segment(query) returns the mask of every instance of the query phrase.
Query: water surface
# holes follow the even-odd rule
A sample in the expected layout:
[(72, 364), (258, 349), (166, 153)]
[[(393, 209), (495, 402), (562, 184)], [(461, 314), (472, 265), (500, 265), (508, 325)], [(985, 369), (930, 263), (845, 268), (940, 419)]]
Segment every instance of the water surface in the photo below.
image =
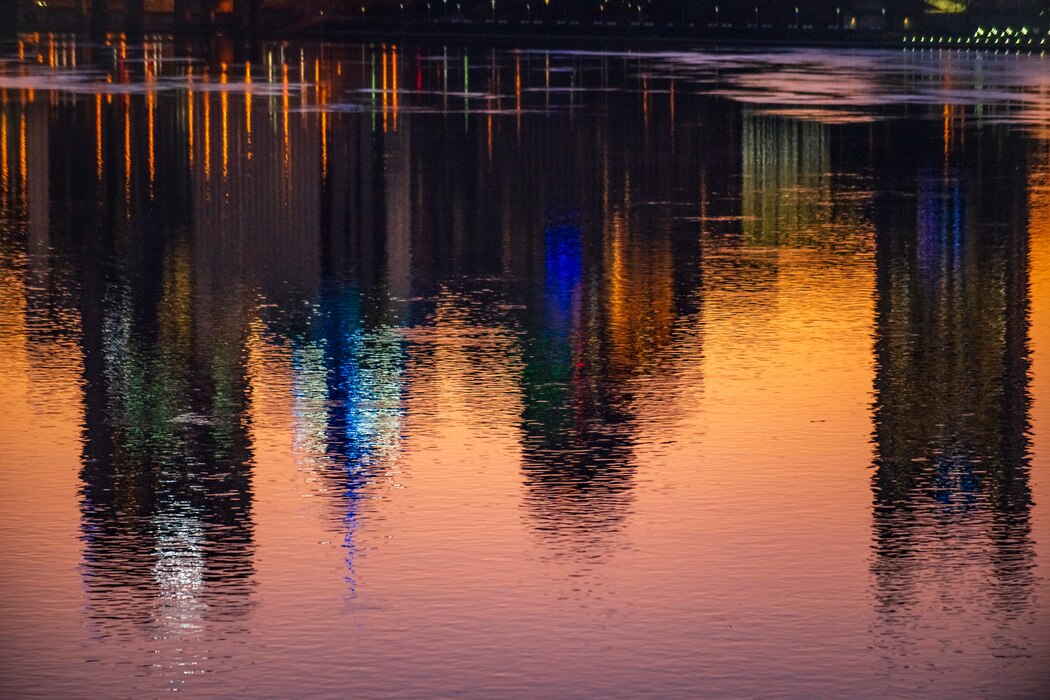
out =
[(246, 53), (157, 42), (96, 46), (40, 35), (8, 48), (0, 70), (0, 690), (5, 696), (206, 697), (842, 697), (1038, 697), (1050, 684), (1050, 65), (1045, 57), (944, 51), (647, 53), (557, 52), (432, 45), (267, 44)]

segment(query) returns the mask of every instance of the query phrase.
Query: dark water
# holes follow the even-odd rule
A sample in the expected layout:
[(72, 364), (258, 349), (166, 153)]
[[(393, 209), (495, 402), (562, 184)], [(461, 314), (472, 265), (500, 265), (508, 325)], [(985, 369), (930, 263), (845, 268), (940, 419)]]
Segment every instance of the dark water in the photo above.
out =
[(162, 42), (97, 47), (41, 35), (10, 48), (0, 67), (0, 619), (3, 696), (430, 697), (1040, 697), (1050, 685), (1050, 71), (1046, 57), (953, 52), (583, 53), (453, 46), (270, 44), (242, 57), (219, 45), (204, 53)]

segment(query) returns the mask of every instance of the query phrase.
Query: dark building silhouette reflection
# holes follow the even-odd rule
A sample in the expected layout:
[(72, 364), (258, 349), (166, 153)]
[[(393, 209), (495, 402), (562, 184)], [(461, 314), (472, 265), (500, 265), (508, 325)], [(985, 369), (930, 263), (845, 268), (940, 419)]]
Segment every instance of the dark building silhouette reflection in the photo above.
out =
[(323, 421), (324, 444), (317, 446), (324, 455), (320, 468), (327, 481), (339, 495), (348, 584), (354, 589), (357, 583), (355, 574), (356, 534), (363, 501), (376, 490), (376, 482), (390, 481), (398, 458), (403, 417), (403, 376), (406, 353), (403, 340), (381, 311), (382, 304), (372, 304), (355, 285), (344, 282), (326, 284), (321, 293), (318, 318), (313, 332), (315, 357), (320, 366), (303, 374), (323, 381), (316, 397), (324, 406), (314, 417)]
[[(295, 125), (265, 121), (266, 105), (226, 91), (224, 72), (192, 91), (152, 91), (158, 66), (147, 58), (114, 70), (116, 89), (84, 97), (41, 93), (19, 114), (5, 106), (3, 125), (16, 118), (34, 137), (21, 167), (25, 205), (34, 213), (26, 241), (33, 258), (28, 315), (77, 319), (64, 325), (42, 320), (37, 325), (74, 335), (83, 360), (82, 569), (88, 615), (98, 637), (173, 639), (205, 634), (220, 622), (224, 634), (244, 626), (254, 587), (253, 462), (249, 347), (261, 330), (256, 320), (261, 296), (286, 307), (317, 288), (319, 264), (319, 154), (311, 149), (288, 157), (296, 140), (317, 144), (316, 126), (298, 119)], [(30, 335), (31, 353), (47, 353), (54, 340)], [(287, 87), (270, 90), (270, 99), (281, 100)], [(287, 329), (295, 325), (294, 313), (276, 326)], [(131, 93), (120, 86), (122, 80), (135, 80)], [(4, 127), (5, 150), (14, 132)], [(5, 198), (12, 183), (5, 167)]]
[(523, 472), (527, 504), (539, 530), (554, 540), (567, 538), (574, 546), (599, 544), (608, 531), (617, 529), (629, 509), (633, 470), (630, 394), (620, 383), (626, 376), (613, 377), (602, 326), (606, 314), (593, 308), (595, 301), (601, 302), (594, 278), (584, 278), (583, 232), (571, 214), (567, 220), (551, 221), (546, 228), (544, 259), (545, 273), (543, 295), (523, 340), (522, 400)]
[[(203, 631), (211, 621), (242, 619), (250, 606), (253, 574), (252, 453), (248, 412), (250, 393), (245, 361), (250, 300), (236, 285), (236, 274), (209, 276), (197, 261), (215, 239), (195, 230), (190, 188), (172, 183), (156, 188), (144, 163), (179, 173), (180, 149), (170, 140), (158, 151), (142, 128), (120, 130), (122, 120), (146, 123), (149, 106), (144, 100), (116, 100), (100, 112), (109, 147), (103, 146), (101, 179), (77, 148), (52, 149), (52, 177), (66, 187), (56, 198), (52, 229), (76, 260), (84, 374), (83, 534), (85, 547), (83, 571), (89, 614), (102, 635), (127, 635), (140, 625), (155, 634), (178, 637)], [(237, 270), (240, 261), (231, 255), (224, 264)], [(176, 109), (175, 101), (165, 101), (158, 109)]]
[[(364, 363), (379, 362), (379, 347), (389, 347), (393, 383), (398, 352), (412, 351), (412, 362), (429, 363), (427, 344), (396, 345), (394, 327), (437, 324), (435, 299), (453, 295), (463, 307), (454, 322), (514, 335), (520, 357), (524, 502), (530, 523), (544, 535), (585, 550), (618, 528), (629, 509), (633, 479), (632, 377), (660, 371), (660, 354), (669, 347), (674, 326), (695, 311), (700, 270), (699, 242), (689, 207), (700, 187), (701, 162), (714, 151), (720, 162), (735, 146), (696, 129), (676, 129), (675, 119), (698, 122), (695, 102), (675, 110), (673, 89), (654, 80), (635, 81), (625, 60), (602, 60), (601, 71), (584, 71), (580, 59), (528, 54), (498, 57), (492, 52), (407, 52), (390, 45), (367, 48), (359, 54), (328, 53), (319, 66), (333, 94), (363, 91), (372, 113), (334, 112), (326, 115), (323, 224), (325, 293), (322, 312), (331, 407), (355, 404), (351, 394), (367, 388), (351, 378), (373, 376)], [(330, 417), (330, 458), (347, 464), (332, 473), (371, 473), (376, 455), (349, 448), (350, 414)], [(568, 124), (533, 111), (588, 106)], [(476, 360), (496, 372), (507, 372), (508, 357), (491, 357), (479, 347)], [(677, 148), (687, 154), (680, 169), (665, 167), (663, 158)], [(629, 81), (633, 90), (619, 95), (603, 87)], [(644, 229), (631, 225), (639, 217), (652, 225)], [(489, 96), (483, 104), (465, 94)], [(617, 148), (626, 139), (639, 148)], [(411, 89), (398, 98), (397, 85)]]
[(947, 597), (1004, 630), (991, 639), (1005, 656), (1018, 652), (1009, 646), (1023, 643), (1016, 618), (1030, 614), (1034, 553), (1030, 533), (1028, 347), (1028, 242), (1025, 174), (1026, 151), (1022, 140), (996, 129), (984, 136), (991, 142), (953, 153), (946, 126), (943, 164), (914, 163), (908, 156), (888, 170), (900, 169), (916, 183), (914, 199), (888, 193), (878, 206), (875, 400), (874, 560), (877, 607), (887, 638), (904, 640), (921, 625), (922, 611), (932, 598)]
[[(630, 512), (636, 467), (634, 458), (638, 429), (636, 382), (643, 377), (674, 385), (667, 357), (676, 328), (697, 318), (701, 270), (700, 241), (690, 217), (695, 211), (675, 204), (676, 197), (691, 203), (701, 187), (701, 162), (709, 147), (692, 130), (675, 130), (669, 92), (650, 94), (644, 90), (605, 106), (613, 117), (611, 124), (596, 123), (582, 116), (567, 135), (544, 133), (547, 142), (526, 151), (561, 154), (561, 163), (539, 166), (549, 198), (562, 206), (529, 210), (529, 220), (537, 223), (526, 248), (513, 258), (512, 272), (530, 280), (519, 321), (523, 367), (521, 375), (524, 502), (535, 527), (556, 549), (589, 558), (600, 556)], [(661, 155), (675, 148), (675, 138), (689, 156), (677, 171), (660, 167)], [(679, 118), (699, 119), (693, 110), (679, 109)], [(625, 140), (640, 146), (622, 151), (614, 145)]]

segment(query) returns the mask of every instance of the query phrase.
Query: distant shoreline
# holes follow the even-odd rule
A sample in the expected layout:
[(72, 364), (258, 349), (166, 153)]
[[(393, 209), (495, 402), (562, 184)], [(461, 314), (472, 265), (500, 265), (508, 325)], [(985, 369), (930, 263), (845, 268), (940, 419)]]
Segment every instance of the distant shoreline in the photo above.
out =
[[(266, 17), (254, 32), (241, 29), (228, 18), (217, 18), (213, 25), (174, 27), (170, 16), (147, 14), (142, 25), (142, 35), (167, 34), (192, 39), (222, 36), (237, 40), (311, 39), (321, 41), (343, 41), (444, 40), (460, 42), (483, 42), (498, 45), (512, 43), (629, 47), (638, 46), (710, 47), (725, 46), (749, 46), (769, 48), (889, 48), (902, 46), (904, 33), (897, 31), (877, 29), (851, 29), (822, 26), (756, 26), (666, 23), (625, 24), (578, 22), (547, 22), (541, 23), (440, 20), (403, 22), (380, 19), (364, 22), (358, 19), (336, 18), (303, 22), (301, 18)], [(89, 37), (88, 27), (82, 17), (66, 12), (54, 12), (50, 16), (23, 24), (15, 33), (60, 33)], [(106, 25), (108, 33), (124, 33), (124, 19), (118, 14), (110, 17)]]
[[(988, 33), (977, 26), (972, 19), (916, 29), (848, 28), (836, 26), (790, 26), (638, 22), (630, 24), (575, 22), (468, 21), (459, 19), (394, 21), (387, 18), (365, 21), (355, 18), (322, 18), (268, 17), (254, 30), (245, 29), (228, 16), (219, 17), (210, 25), (174, 26), (168, 15), (151, 15), (141, 24), (141, 33), (126, 35), (128, 39), (171, 35), (178, 41), (200, 42), (217, 38), (245, 47), (260, 41), (379, 42), (437, 42), (502, 46), (540, 46), (589, 50), (674, 49), (904, 49), (971, 50), (1045, 55), (1050, 39), (1050, 28), (1018, 23), (1016, 31), (1002, 23), (997, 37), (994, 24)], [(81, 17), (68, 13), (51, 15), (46, 21), (24, 28), (19, 34), (50, 33), (89, 37)], [(118, 15), (109, 20), (107, 33), (95, 37), (124, 35), (122, 18)]]
[(716, 48), (721, 47), (790, 48), (895, 48), (903, 46), (901, 33), (860, 32), (845, 30), (800, 30), (724, 28), (715, 34), (713, 28), (695, 28), (695, 33), (676, 27), (645, 27), (646, 32), (631, 32), (630, 28), (596, 27), (594, 32), (584, 32), (582, 26), (561, 28), (554, 26), (532, 27), (526, 30), (511, 26), (493, 31), (493, 27), (485, 25), (468, 26), (449, 24), (402, 26), (377, 24), (366, 27), (326, 28), (322, 30), (301, 29), (292, 31), (262, 30), (258, 37), (269, 39), (292, 38), (300, 39), (362, 41), (425, 40), (445, 40), (463, 43), (564, 45), (585, 46), (589, 48), (674, 47)]

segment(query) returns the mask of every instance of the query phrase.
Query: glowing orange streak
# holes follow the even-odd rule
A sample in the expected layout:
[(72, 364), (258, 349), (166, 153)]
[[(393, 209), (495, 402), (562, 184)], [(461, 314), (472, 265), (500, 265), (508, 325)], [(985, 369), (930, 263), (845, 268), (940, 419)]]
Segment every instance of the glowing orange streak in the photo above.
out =
[(287, 167), (290, 161), (290, 145), (289, 122), (289, 99), (288, 74), (287, 63), (283, 65), (282, 91), (283, 136), (284, 156), (284, 163)]
[(521, 110), (521, 80), (520, 61), (520, 57), (516, 58), (515, 68), (516, 72), (515, 79), (516, 109), (519, 113)]
[(96, 147), (97, 169), (97, 177), (101, 181), (103, 168), (103, 140), (102, 117), (102, 95), (100, 93), (96, 95)]
[(130, 188), (131, 166), (130, 122), (130, 95), (125, 95), (124, 102), (124, 134), (125, 144), (124, 154), (125, 176), (125, 200), (127, 207), (127, 216), (130, 217), (130, 203), (131, 195)]
[[(222, 172), (224, 178), (228, 177), (228, 93), (224, 88), (220, 94), (221, 102), (221, 116), (222, 138)], [(227, 82), (227, 77), (224, 70), (221, 77), (221, 84), (225, 85)]]
[(20, 152), (19, 159), (20, 177), (21, 191), (25, 194), (27, 187), (27, 152), (26, 129), (26, 117), (23, 112), (20, 119)]
[[(189, 163), (192, 168), (195, 161), (194, 146), (195, 139), (194, 136), (194, 92), (189, 89), (187, 95), (188, 117), (188, 129)], [(190, 74), (192, 76), (192, 68)]]
[(947, 161), (950, 149), (950, 106), (946, 103), (943, 107), (943, 148), (945, 160)]
[(322, 110), (321, 117), (322, 156), (322, 174), (323, 178), (327, 178), (327, 113)]
[(150, 183), (153, 184), (155, 177), (155, 157), (154, 136), (155, 118), (154, 120), (155, 93), (151, 90), (147, 95), (148, 123), (148, 152), (149, 174)]
[(520, 55), (515, 60), (515, 73), (516, 115), (516, 131), (519, 142), (521, 138), (521, 119), (522, 101), (521, 84)]
[[(251, 149), (252, 145), (251, 140), (252, 127), (251, 118), (251, 103), (252, 99), (250, 87), (245, 93), (245, 113), (247, 137), (247, 149), (246, 158), (250, 160), (252, 156)], [(245, 82), (247, 86), (251, 86), (251, 79), (250, 62), (246, 66)]]
[(6, 112), (0, 114), (0, 189), (2, 189), (4, 205), (7, 203), (9, 182), (7, 137), (8, 139), (7, 116)]
[(204, 113), (204, 153), (205, 177), (210, 178), (211, 169), (210, 164), (210, 96), (206, 91), (203, 95)]

